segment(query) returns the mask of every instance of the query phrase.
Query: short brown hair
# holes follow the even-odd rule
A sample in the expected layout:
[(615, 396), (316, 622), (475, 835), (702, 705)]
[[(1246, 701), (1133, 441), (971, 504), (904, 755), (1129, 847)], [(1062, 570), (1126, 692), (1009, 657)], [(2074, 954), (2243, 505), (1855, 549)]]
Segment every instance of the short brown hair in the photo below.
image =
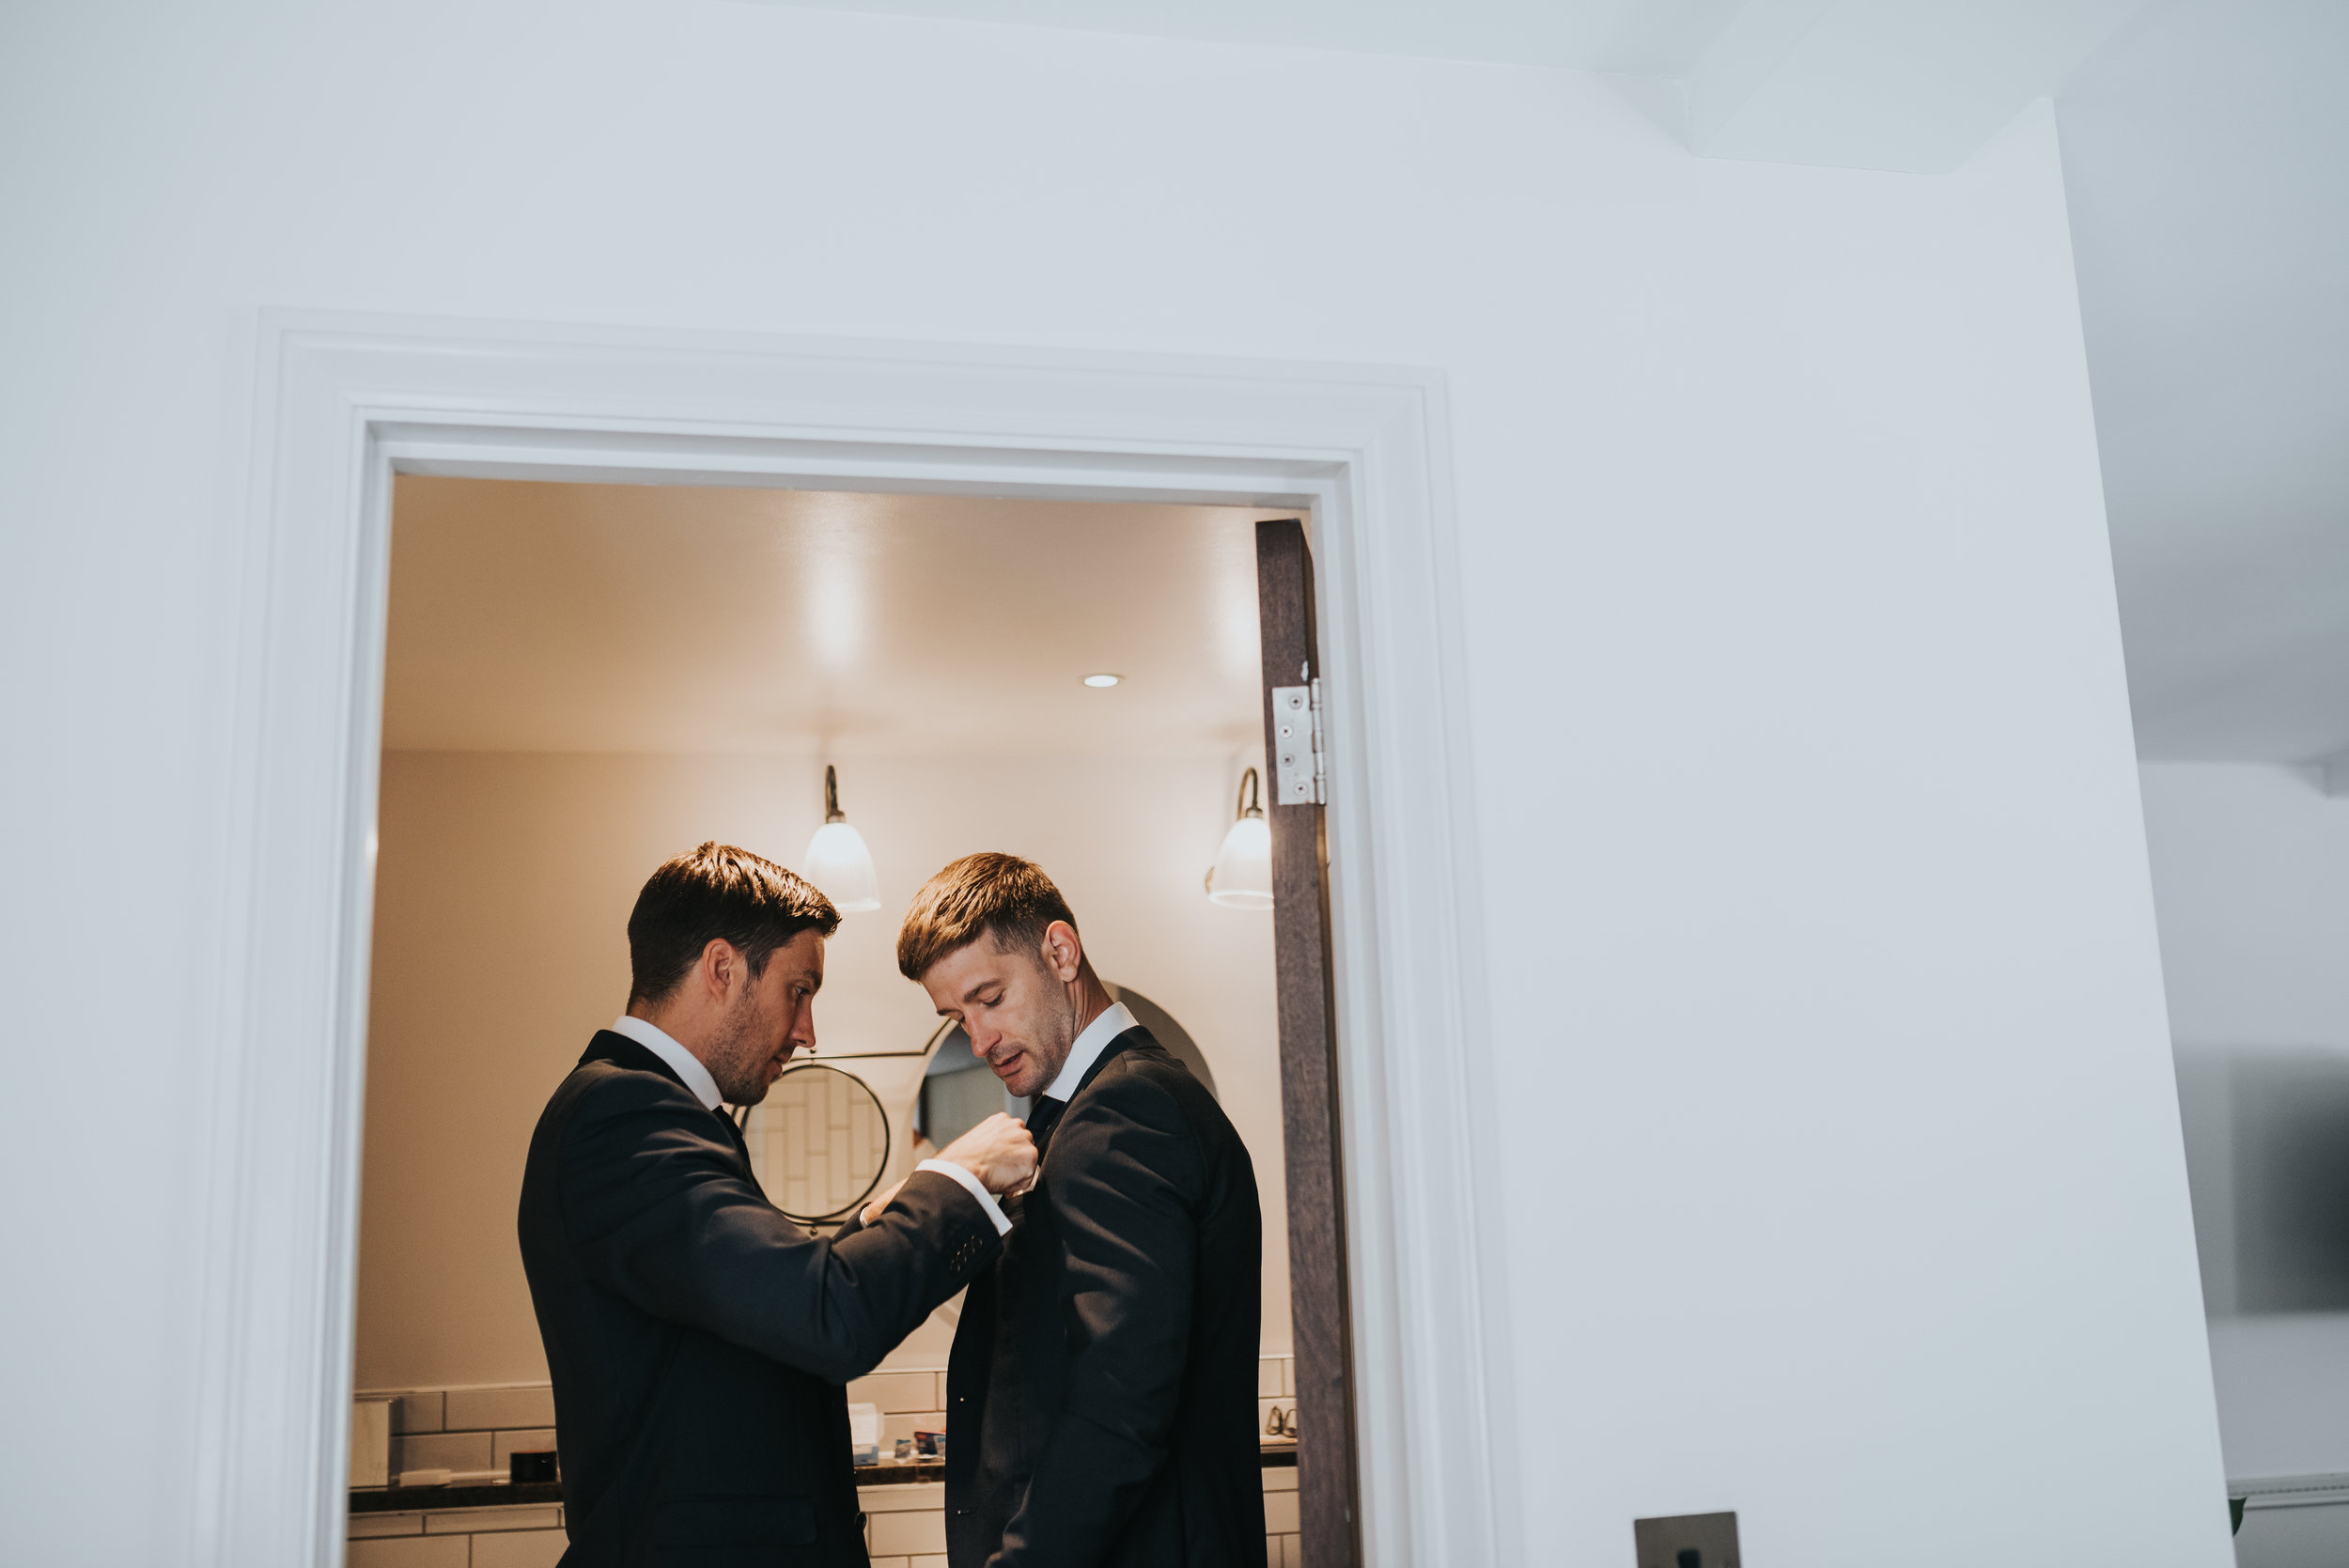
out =
[(1076, 921), (1065, 898), (1048, 876), (1034, 862), (998, 851), (963, 856), (932, 877), (917, 893), (901, 927), (896, 952), (901, 973), (918, 983), (922, 975), (941, 959), (986, 936), (1002, 949), (1040, 950), (1045, 931), (1057, 920), (1076, 929)]
[(840, 914), (824, 893), (797, 875), (748, 850), (709, 841), (661, 864), (645, 884), (628, 923), (632, 976), (630, 1002), (658, 1002), (675, 991), (712, 939), (724, 939), (743, 955), (755, 979), (775, 951), (807, 929), (828, 938), (839, 927)]

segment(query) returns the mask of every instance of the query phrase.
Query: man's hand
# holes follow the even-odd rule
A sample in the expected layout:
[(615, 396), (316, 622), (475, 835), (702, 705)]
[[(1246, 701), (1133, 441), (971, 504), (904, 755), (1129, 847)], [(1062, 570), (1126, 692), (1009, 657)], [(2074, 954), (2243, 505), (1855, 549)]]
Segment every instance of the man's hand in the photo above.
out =
[(1036, 1156), (1033, 1138), (1021, 1122), (998, 1111), (957, 1139), (936, 1157), (963, 1166), (991, 1193), (1000, 1194), (1026, 1180), (1035, 1171)]

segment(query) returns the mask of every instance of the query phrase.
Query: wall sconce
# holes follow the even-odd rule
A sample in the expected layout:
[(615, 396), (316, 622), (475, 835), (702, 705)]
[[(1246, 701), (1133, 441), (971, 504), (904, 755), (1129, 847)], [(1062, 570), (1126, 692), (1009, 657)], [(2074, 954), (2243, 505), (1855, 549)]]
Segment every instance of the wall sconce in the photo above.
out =
[(826, 820), (812, 838), (803, 856), (801, 875), (826, 894), (842, 914), (872, 911), (880, 908), (876, 872), (869, 850), (858, 831), (848, 823), (839, 805), (835, 768), (828, 764), (825, 774)]
[(1235, 820), (1228, 831), (1206, 883), (1208, 897), (1214, 904), (1239, 908), (1268, 909), (1274, 905), (1268, 826), (1261, 805), (1259, 771), (1252, 766), (1245, 770), (1239, 787)]

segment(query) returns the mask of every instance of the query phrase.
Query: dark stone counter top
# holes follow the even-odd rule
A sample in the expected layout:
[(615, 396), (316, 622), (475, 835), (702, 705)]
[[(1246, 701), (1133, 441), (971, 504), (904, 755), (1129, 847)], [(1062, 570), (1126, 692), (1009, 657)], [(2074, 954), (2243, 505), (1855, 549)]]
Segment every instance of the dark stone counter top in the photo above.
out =
[[(564, 1501), (560, 1482), (374, 1488), (352, 1488), (348, 1508), (352, 1514), (404, 1512), (442, 1512), (478, 1508), (554, 1505)], [(856, 1483), (861, 1486), (935, 1483), (943, 1481), (944, 1461), (930, 1459), (912, 1463), (856, 1467)], [(1295, 1441), (1262, 1443), (1260, 1452), (1264, 1468), (1293, 1467), (1297, 1464)]]
[(501, 1483), (461, 1485), (354, 1488), (350, 1491), (349, 1509), (352, 1514), (402, 1512), (436, 1512), (473, 1508), (560, 1505), (564, 1499), (560, 1481), (515, 1484)]

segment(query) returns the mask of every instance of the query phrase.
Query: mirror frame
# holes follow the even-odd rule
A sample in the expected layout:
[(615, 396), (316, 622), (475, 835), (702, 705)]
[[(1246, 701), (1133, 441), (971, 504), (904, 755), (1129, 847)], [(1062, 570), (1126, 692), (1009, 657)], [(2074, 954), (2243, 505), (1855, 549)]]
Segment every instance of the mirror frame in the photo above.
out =
[(863, 1076), (827, 1062), (810, 1061), (786, 1067), (770, 1086), (768, 1096), (753, 1111), (770, 1107), (774, 1092), (796, 1074), (826, 1070), (847, 1079), (865, 1094), (879, 1116), (883, 1137), (879, 1161), (865, 1188), (847, 1203), (828, 1213), (810, 1215), (794, 1212), (770, 1196), (768, 1202), (794, 1222), (805, 1225), (834, 1223), (853, 1213), (877, 1191), (887, 1175), (894, 1150), (894, 1131), (889, 1110), (876, 1088)]

